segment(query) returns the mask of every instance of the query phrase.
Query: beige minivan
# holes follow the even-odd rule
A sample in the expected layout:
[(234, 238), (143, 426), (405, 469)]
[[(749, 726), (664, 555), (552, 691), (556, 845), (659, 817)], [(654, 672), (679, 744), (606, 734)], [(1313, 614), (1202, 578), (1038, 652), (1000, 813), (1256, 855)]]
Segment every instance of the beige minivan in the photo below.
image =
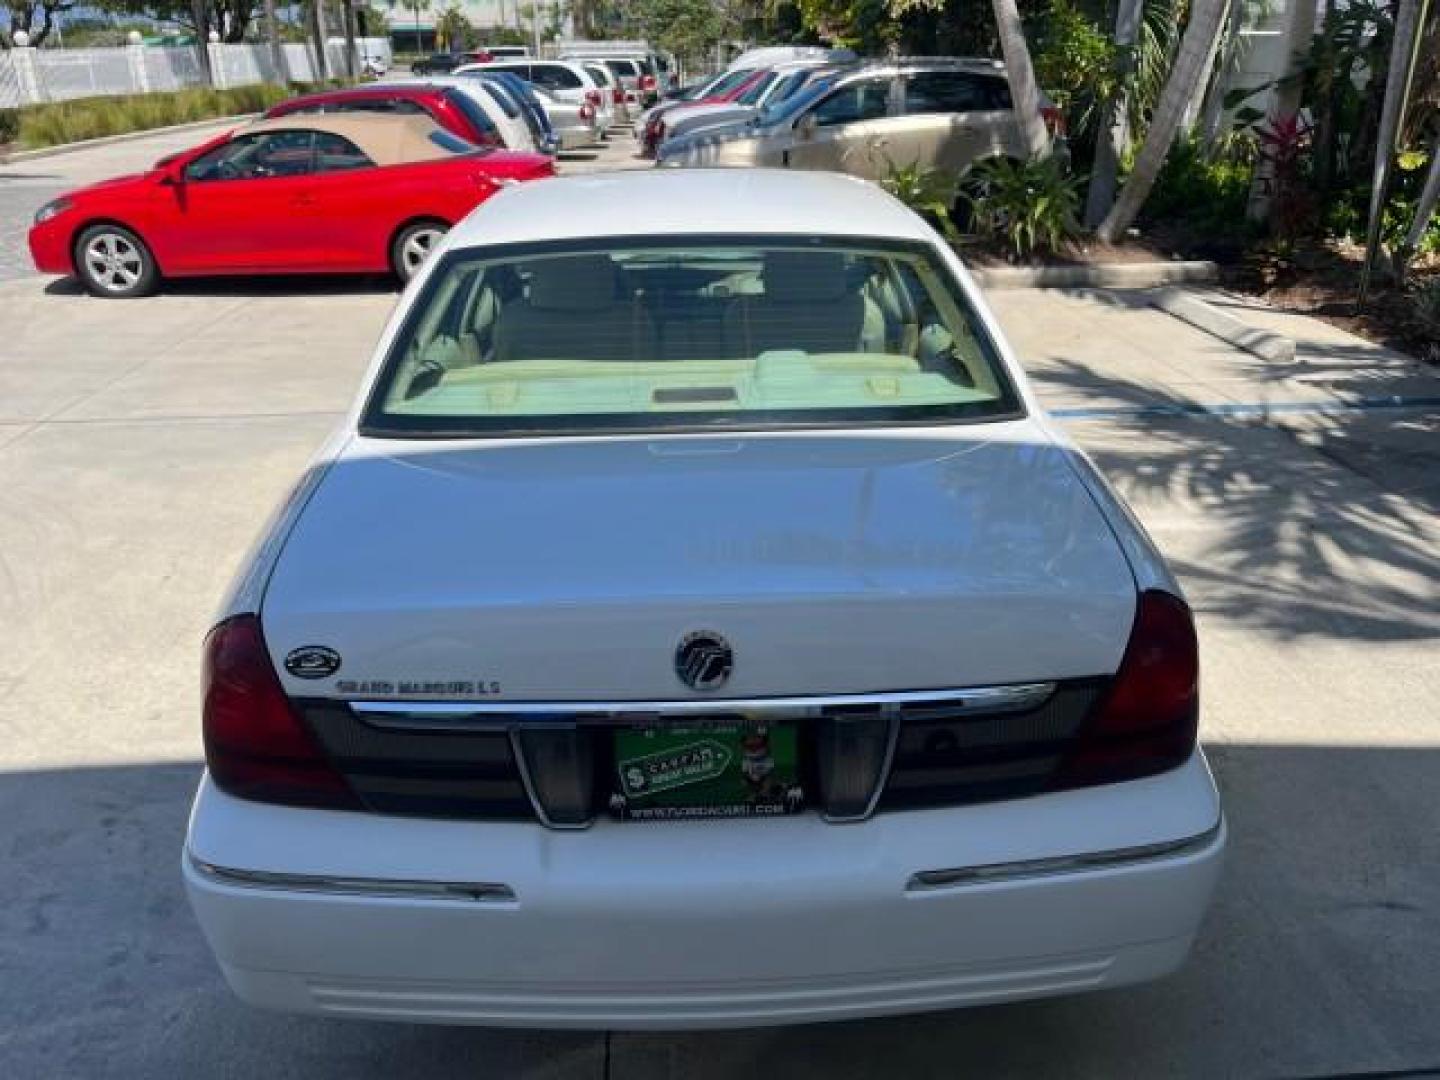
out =
[(749, 121), (668, 141), (659, 149), (658, 164), (666, 166), (759, 166), (838, 171), (877, 181), (894, 167), (915, 164), (961, 173), (980, 160), (996, 157), (1025, 158), (1023, 141), (1014, 114), (1004, 68), (996, 61), (923, 58), (862, 66), (823, 80)]

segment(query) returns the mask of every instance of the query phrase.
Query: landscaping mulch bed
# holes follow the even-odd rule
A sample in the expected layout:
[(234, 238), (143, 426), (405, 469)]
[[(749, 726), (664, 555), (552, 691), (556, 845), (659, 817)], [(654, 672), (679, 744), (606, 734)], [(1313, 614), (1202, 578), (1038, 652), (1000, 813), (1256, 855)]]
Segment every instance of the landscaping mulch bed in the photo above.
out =
[(1428, 282), (1440, 280), (1440, 259), (1434, 258), (1413, 264), (1409, 291), (1400, 290), (1382, 270), (1373, 275), (1369, 299), (1363, 309), (1356, 304), (1364, 250), (1352, 244), (1316, 245), (1299, 248), (1287, 256), (1266, 252), (1254, 252), (1239, 261), (1222, 265), (1222, 280), (1228, 287), (1257, 296), (1279, 309), (1320, 318), (1347, 331), (1431, 363), (1440, 364), (1440, 326), (1426, 323), (1417, 313), (1412, 294)]

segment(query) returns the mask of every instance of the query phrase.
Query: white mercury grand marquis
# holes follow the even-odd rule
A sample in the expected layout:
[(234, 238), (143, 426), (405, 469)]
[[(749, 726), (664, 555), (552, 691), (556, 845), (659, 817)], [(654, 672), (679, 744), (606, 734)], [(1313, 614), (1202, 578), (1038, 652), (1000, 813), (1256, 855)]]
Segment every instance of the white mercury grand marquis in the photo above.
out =
[(351, 417), (321, 453), (245, 564), (205, 644), (204, 737), (208, 769), (194, 804), (182, 865), (192, 905), (230, 985), (247, 1002), (297, 1012), (444, 1023), (630, 1029), (778, 1024), (945, 1008), (1132, 984), (1176, 970), (1192, 944), (1220, 869), (1226, 826), (1197, 736), (1197, 650), (1191, 615), (1170, 572), (1125, 506), (1044, 413), (962, 262), (920, 218), (870, 184), (823, 172), (666, 170), (552, 180), (506, 188), (452, 232), (399, 300)]

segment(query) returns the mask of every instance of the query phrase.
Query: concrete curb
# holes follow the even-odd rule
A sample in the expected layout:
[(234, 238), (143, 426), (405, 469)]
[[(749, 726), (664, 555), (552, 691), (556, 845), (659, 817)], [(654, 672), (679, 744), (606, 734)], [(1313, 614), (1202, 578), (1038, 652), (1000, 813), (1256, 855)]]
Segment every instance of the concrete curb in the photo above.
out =
[(1235, 347), (1270, 362), (1292, 362), (1295, 356), (1296, 344), (1293, 339), (1271, 331), (1254, 327), (1208, 303), (1195, 294), (1176, 288), (1162, 288), (1152, 295), (1150, 301), (1153, 306)]
[(55, 146), (29, 150), (15, 151), (0, 157), (0, 165), (13, 164), (118, 144), (154, 136), (233, 124), (244, 124), (260, 114), (239, 114), (231, 117), (219, 117), (177, 125), (140, 130)]
[(998, 289), (1043, 288), (1106, 288), (1139, 289), (1186, 283), (1209, 283), (1218, 279), (1218, 267), (1211, 261), (1173, 261), (1161, 262), (1102, 264), (1083, 266), (994, 267), (972, 268), (972, 273), (983, 288)]

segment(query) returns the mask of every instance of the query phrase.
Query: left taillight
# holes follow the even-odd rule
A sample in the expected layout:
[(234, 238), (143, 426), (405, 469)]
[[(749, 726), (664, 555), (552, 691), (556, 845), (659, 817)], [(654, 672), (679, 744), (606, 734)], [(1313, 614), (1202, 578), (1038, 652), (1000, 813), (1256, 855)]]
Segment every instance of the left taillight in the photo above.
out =
[(623, 104), (625, 101), (625, 94), (623, 88), (617, 85), (612, 92), (612, 99), (615, 104)]
[(363, 809), (342, 776), (326, 758), (287, 697), (272, 666), (257, 615), (247, 614), (230, 618), (213, 628), (205, 641), (203, 672), (203, 732), (206, 762), (212, 781), (229, 794), (261, 802), (352, 810)]
[(1061, 137), (1067, 135), (1067, 127), (1064, 115), (1059, 108), (1052, 105), (1042, 106), (1040, 111), (1048, 132), (1053, 137)]
[(597, 107), (601, 104), (602, 98), (598, 90), (587, 90), (585, 94), (585, 100), (590, 104)]
[(1183, 600), (1164, 591), (1148, 590), (1139, 594), (1135, 618), (1121, 664), (1107, 691), (1083, 725), (1077, 741), (1054, 779), (1053, 787), (1063, 789), (1136, 779), (1180, 766), (1191, 756), (1196, 746), (1199, 703), (1198, 645), (1191, 611)]
[(579, 114), (579, 118), (584, 122), (588, 122), (594, 118), (595, 114), (595, 108), (587, 102), (580, 107)]

